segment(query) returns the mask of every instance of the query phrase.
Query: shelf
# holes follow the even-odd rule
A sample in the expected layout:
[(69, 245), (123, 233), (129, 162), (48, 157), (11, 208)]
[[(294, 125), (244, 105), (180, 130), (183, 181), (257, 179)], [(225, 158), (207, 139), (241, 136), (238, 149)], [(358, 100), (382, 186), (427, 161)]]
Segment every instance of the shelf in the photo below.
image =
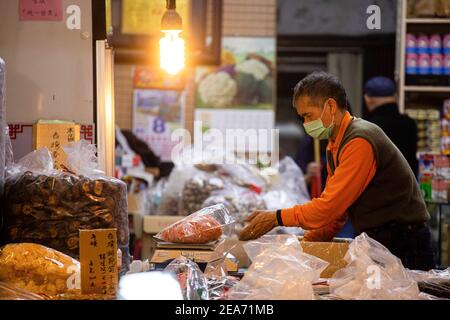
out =
[(440, 87), (434, 86), (405, 86), (404, 89), (405, 91), (410, 92), (445, 92), (443, 93), (449, 92), (450, 94), (450, 86), (444, 86)]
[(406, 23), (409, 24), (450, 24), (450, 18), (408, 18), (410, 19), (406, 19)]

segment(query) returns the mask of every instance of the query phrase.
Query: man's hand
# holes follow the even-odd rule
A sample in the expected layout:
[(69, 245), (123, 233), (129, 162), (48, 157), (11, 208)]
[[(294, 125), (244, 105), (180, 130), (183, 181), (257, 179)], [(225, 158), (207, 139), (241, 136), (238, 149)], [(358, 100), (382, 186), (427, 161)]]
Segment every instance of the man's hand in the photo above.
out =
[(245, 241), (252, 240), (258, 238), (272, 230), (274, 228), (278, 226), (277, 218), (276, 215), (276, 211), (254, 211), (251, 215), (247, 217), (245, 221), (250, 223), (241, 231), (239, 238), (241, 241)]

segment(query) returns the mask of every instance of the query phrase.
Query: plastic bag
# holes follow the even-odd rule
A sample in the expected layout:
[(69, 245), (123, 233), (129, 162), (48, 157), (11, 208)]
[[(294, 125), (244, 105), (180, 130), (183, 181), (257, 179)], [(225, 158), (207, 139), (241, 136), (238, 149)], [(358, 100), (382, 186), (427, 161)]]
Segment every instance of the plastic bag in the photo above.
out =
[(38, 294), (54, 295), (68, 293), (79, 293), (79, 287), (80, 265), (78, 261), (64, 254), (52, 249), (37, 244), (25, 243), (19, 244), (8, 244), (0, 249), (0, 281), (12, 286)]
[[(233, 164), (222, 164), (225, 157), (223, 150), (217, 153), (205, 151), (196, 154), (196, 149), (188, 149), (184, 152), (192, 154), (183, 161), (175, 161), (175, 167), (172, 171), (169, 178), (166, 189), (162, 197), (160, 206), (158, 212), (159, 215), (188, 215), (193, 212), (200, 210), (205, 205), (205, 201), (214, 196), (220, 196), (229, 197), (224, 201), (230, 201), (229, 198), (234, 198), (234, 188), (240, 188), (245, 191), (253, 190), (259, 192), (265, 189), (267, 186), (265, 179), (260, 175), (257, 169), (242, 162), (238, 162), (234, 155), (227, 155), (227, 159), (233, 161)], [(219, 203), (209, 202), (214, 204)]]
[(4, 61), (0, 57), (0, 195), (2, 194), (5, 175), (6, 153), (6, 145), (8, 136), (7, 135), (8, 133), (5, 118), (5, 73), (6, 73)]
[[(79, 229), (96, 229), (117, 228), (118, 248), (122, 251), (123, 256), (121, 273), (125, 272), (129, 265), (129, 235), (127, 201), (127, 188), (125, 183), (117, 179), (106, 176), (97, 169), (96, 159), (93, 153), (94, 148), (85, 141), (80, 141), (67, 146), (67, 154), (68, 172), (53, 169), (53, 161), (47, 148), (43, 148), (32, 152), (8, 168), (8, 173), (5, 185), (5, 199), (6, 209), (4, 215), (5, 230), (3, 238), (6, 243), (17, 243), (21, 242), (38, 243), (57, 250), (78, 259), (79, 251)], [(78, 169), (84, 174), (79, 175)]]
[(188, 180), (200, 171), (192, 166), (176, 166), (172, 171), (168, 179), (166, 187), (161, 199), (161, 203), (157, 213), (159, 215), (180, 215), (181, 209), (181, 199), (184, 186), (187, 180)]
[(239, 282), (238, 278), (228, 275), (228, 272), (225, 260), (227, 258), (231, 259), (235, 258), (229, 253), (235, 246), (228, 246), (224, 242), (222, 246), (219, 245), (216, 250), (221, 253), (221, 257), (213, 261), (209, 262), (205, 269), (204, 274), (207, 280), (208, 285), (209, 299), (212, 300), (227, 300), (230, 290)]
[(223, 204), (231, 213), (235, 215), (237, 219), (236, 228), (236, 232), (239, 232), (239, 229), (243, 227), (245, 218), (252, 212), (256, 210), (265, 210), (266, 208), (264, 201), (261, 195), (250, 189), (233, 184), (229, 179), (224, 179), (224, 188), (217, 191), (213, 191), (210, 197), (203, 202), (202, 207), (211, 206), (217, 204)]
[(285, 235), (273, 236), (266, 235), (255, 241), (248, 242), (243, 247), (252, 261), (251, 266), (243, 278), (230, 292), (229, 298), (233, 300), (309, 300), (314, 299), (314, 293), (312, 284), (319, 279), (321, 273), (328, 265), (328, 263), (318, 258), (302, 252), (302, 248), (296, 236)]
[(164, 271), (174, 274), (178, 280), (180, 284), (183, 294), (185, 300), (209, 300), (208, 287), (207, 281), (204, 275), (196, 263), (182, 256), (181, 256), (174, 260), (166, 267)]
[(266, 206), (268, 210), (276, 210), (282, 208), (287, 208), (310, 201), (310, 197), (306, 186), (303, 172), (291, 157), (285, 157), (278, 165), (278, 174), (267, 191), (263, 195)]
[(203, 204), (206, 199), (215, 191), (224, 189), (224, 181), (218, 177), (210, 173), (202, 172), (198, 172), (193, 176), (185, 182), (182, 192), (181, 201), (180, 213), (183, 215), (188, 215), (193, 212), (197, 211), (204, 207)]
[(0, 282), (0, 300), (44, 300), (44, 298), (43, 297), (38, 295), (21, 289), (7, 284), (2, 282)]
[(230, 236), (234, 231), (234, 224), (236, 221), (235, 217), (226, 209), (224, 205), (220, 204), (202, 209), (166, 228), (156, 235), (156, 238), (167, 242), (193, 244), (203, 244), (219, 240), (223, 236)]
[(418, 282), (419, 290), (423, 293), (427, 294), (432, 295), (437, 298), (450, 299), (450, 267), (445, 270), (431, 270), (427, 272), (414, 270), (408, 270), (408, 274), (412, 280), (413, 279)]
[(403, 266), (400, 259), (390, 253), (388, 249), (364, 233), (359, 236), (350, 244), (345, 259), (348, 264), (346, 267), (337, 271), (330, 280), (330, 293), (338, 296), (344, 299), (369, 300), (375, 299), (388, 300), (396, 300), (419, 299), (419, 290), (416, 281), (412, 280)]
[(239, 279), (237, 277), (229, 276), (222, 277), (211, 277), (207, 279), (208, 286), (209, 300), (229, 300), (229, 295), (232, 289), (239, 283)]
[(232, 164), (225, 163), (220, 165), (220, 173), (229, 177), (234, 181), (234, 184), (244, 187), (251, 188), (255, 188), (262, 191), (267, 188), (267, 182), (262, 175), (260, 175), (259, 171), (254, 167), (236, 159), (235, 158)]
[(167, 186), (168, 179), (166, 178), (161, 178), (154, 186), (150, 188), (149, 193), (149, 209), (150, 215), (156, 215), (161, 205), (162, 198), (164, 193)]

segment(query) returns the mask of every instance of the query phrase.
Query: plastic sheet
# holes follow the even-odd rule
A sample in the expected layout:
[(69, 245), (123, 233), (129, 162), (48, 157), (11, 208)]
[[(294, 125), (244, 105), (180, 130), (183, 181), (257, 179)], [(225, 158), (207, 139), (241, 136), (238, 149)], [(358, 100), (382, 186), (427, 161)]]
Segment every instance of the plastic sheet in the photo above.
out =
[(234, 300), (309, 300), (314, 299), (314, 293), (312, 284), (319, 279), (321, 272), (327, 267), (328, 263), (320, 259), (302, 252), (302, 248), (296, 236), (280, 235), (274, 236), (266, 235), (257, 240), (246, 243), (244, 248), (252, 262), (251, 266), (243, 278), (231, 291), (228, 297)]
[(55, 295), (67, 293), (77, 293), (77, 276), (79, 281), (80, 265), (78, 261), (64, 254), (52, 249), (36, 244), (24, 243), (22, 244), (8, 244), (0, 249), (0, 281), (12, 286), (37, 294)]
[(166, 228), (156, 235), (157, 238), (167, 242), (193, 244), (204, 244), (218, 240), (223, 236), (230, 236), (234, 231), (234, 225), (236, 221), (235, 217), (226, 209), (224, 205), (220, 204), (202, 209)]
[(421, 271), (412, 270), (408, 270), (408, 275), (413, 279), (418, 282), (419, 289), (422, 293), (426, 294), (431, 295), (437, 298), (450, 299), (450, 267), (445, 270), (431, 270), (427, 272)]
[(337, 271), (330, 280), (330, 293), (345, 299), (368, 300), (398, 300), (419, 299), (419, 289), (416, 281), (412, 280), (403, 266), (400, 259), (390, 253), (388, 249), (363, 233), (355, 239), (349, 246), (345, 259), (349, 265)]
[(174, 260), (166, 267), (164, 271), (170, 273), (174, 274), (178, 280), (180, 284), (183, 294), (185, 300), (209, 300), (208, 286), (206, 277), (204, 275), (201, 271), (196, 263), (182, 256), (181, 256)]
[[(48, 149), (44, 148), (32, 152), (8, 168), (8, 173), (5, 185), (5, 197), (6, 209), (4, 214), (5, 232), (3, 237), (6, 243), (16, 243), (23, 242), (38, 243), (60, 251), (75, 258), (79, 256), (79, 229), (94, 229), (117, 228), (118, 237), (118, 247), (123, 253), (122, 268), (121, 272), (125, 272), (129, 265), (129, 235), (126, 184), (118, 179), (106, 176), (98, 170), (95, 154), (95, 148), (83, 140), (72, 144), (66, 147), (68, 171), (60, 171), (53, 169), (53, 161)], [(79, 171), (84, 174), (79, 176)]]

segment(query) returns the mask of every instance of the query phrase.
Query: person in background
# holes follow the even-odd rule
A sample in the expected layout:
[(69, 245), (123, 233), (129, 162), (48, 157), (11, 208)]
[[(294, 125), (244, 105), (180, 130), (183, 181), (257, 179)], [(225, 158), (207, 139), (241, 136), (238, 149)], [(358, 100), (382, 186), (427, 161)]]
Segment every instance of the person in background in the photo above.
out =
[(369, 114), (366, 120), (379, 126), (398, 148), (406, 159), (414, 174), (417, 178), (418, 171), (417, 148), (417, 127), (415, 121), (406, 115), (400, 114), (397, 102), (396, 91), (394, 82), (390, 79), (385, 77), (375, 77), (366, 82), (364, 96)]

